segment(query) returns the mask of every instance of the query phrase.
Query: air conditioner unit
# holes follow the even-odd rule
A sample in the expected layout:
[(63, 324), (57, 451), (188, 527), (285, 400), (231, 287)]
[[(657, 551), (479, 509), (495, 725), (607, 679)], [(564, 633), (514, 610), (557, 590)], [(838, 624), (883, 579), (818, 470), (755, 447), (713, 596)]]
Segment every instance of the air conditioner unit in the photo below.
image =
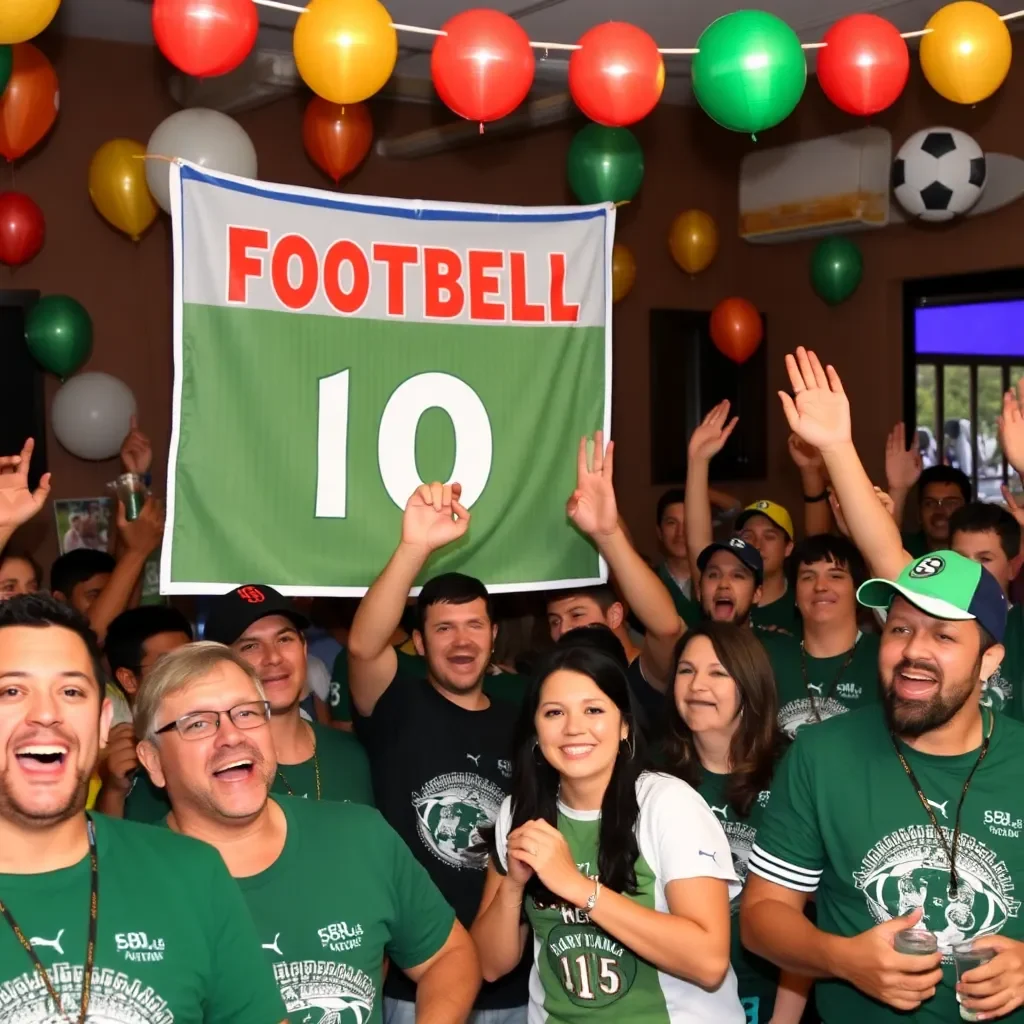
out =
[(739, 232), (742, 238), (754, 243), (777, 243), (886, 226), (889, 222), (892, 141), (889, 132), (880, 128), (866, 128), (775, 148), (759, 148), (741, 161), (739, 191)]

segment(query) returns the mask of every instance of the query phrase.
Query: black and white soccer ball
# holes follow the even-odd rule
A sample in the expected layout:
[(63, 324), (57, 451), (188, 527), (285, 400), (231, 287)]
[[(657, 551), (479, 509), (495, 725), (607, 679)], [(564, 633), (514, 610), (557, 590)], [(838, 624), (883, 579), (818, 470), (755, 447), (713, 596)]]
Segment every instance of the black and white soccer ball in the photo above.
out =
[(948, 127), (935, 127), (920, 131), (909, 137), (899, 150), (892, 169), (892, 183), (896, 199), (908, 214), (923, 221), (934, 222), (947, 221), (968, 211), (980, 198), (986, 182), (986, 160), (982, 149), (968, 134)]

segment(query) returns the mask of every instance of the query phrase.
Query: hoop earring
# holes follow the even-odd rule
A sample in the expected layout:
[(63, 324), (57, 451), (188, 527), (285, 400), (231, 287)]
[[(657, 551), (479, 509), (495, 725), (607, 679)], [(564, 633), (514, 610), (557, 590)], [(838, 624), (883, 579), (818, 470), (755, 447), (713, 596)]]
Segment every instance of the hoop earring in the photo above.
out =
[(539, 741), (535, 738), (532, 748), (532, 755), (534, 762), (538, 765), (542, 765), (546, 762), (539, 750)]
[(623, 745), (625, 743), (628, 753), (630, 761), (635, 757), (635, 734), (631, 731), (626, 738), (620, 741)]

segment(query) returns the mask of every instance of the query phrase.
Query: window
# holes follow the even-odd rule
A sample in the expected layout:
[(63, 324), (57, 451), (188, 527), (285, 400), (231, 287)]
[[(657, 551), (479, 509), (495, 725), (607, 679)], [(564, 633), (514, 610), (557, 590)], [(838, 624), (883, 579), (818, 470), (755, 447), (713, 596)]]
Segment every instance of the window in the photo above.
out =
[(943, 462), (960, 469), (971, 479), (979, 500), (1000, 501), (1000, 487), (1012, 476), (1015, 491), (1020, 485), (1006, 464), (998, 441), (997, 418), (1001, 410), (1003, 393), (1024, 377), (1024, 271), (1002, 271), (993, 273), (904, 284), (904, 367), (906, 422), (915, 425), (925, 467)]

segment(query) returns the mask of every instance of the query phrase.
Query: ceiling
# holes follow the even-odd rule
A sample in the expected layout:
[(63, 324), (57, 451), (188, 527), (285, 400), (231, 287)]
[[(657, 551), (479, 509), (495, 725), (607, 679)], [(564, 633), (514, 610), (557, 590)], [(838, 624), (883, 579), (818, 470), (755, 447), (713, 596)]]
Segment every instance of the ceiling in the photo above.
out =
[[(675, 0), (533, 0), (492, 0), (486, 5), (504, 11), (518, 19), (533, 40), (574, 43), (587, 28), (606, 20), (626, 20), (648, 31), (662, 47), (693, 47), (703, 29), (717, 17), (746, 6), (734, 0), (704, 0), (700, 4)], [(869, 11), (884, 16), (905, 32), (921, 28), (944, 0), (762, 0), (757, 6), (783, 18), (805, 42), (817, 41), (833, 22), (850, 13)], [(69, 35), (151, 45), (150, 0), (63, 0), (54, 27)], [(383, 0), (394, 21), (438, 29), (452, 14), (479, 5), (475, 0)], [(399, 62), (395, 72), (404, 79), (429, 80), (430, 36), (401, 33)], [(291, 31), (297, 14), (261, 6), (261, 48), (291, 51)], [(536, 79), (543, 92), (564, 86), (568, 51), (538, 51)], [(669, 101), (688, 102), (688, 57), (665, 58), (669, 77), (665, 97)], [(1020, 0), (990, 0), (990, 5), (1002, 15), (1018, 8)], [(288, 0), (302, 7), (306, 0)]]

